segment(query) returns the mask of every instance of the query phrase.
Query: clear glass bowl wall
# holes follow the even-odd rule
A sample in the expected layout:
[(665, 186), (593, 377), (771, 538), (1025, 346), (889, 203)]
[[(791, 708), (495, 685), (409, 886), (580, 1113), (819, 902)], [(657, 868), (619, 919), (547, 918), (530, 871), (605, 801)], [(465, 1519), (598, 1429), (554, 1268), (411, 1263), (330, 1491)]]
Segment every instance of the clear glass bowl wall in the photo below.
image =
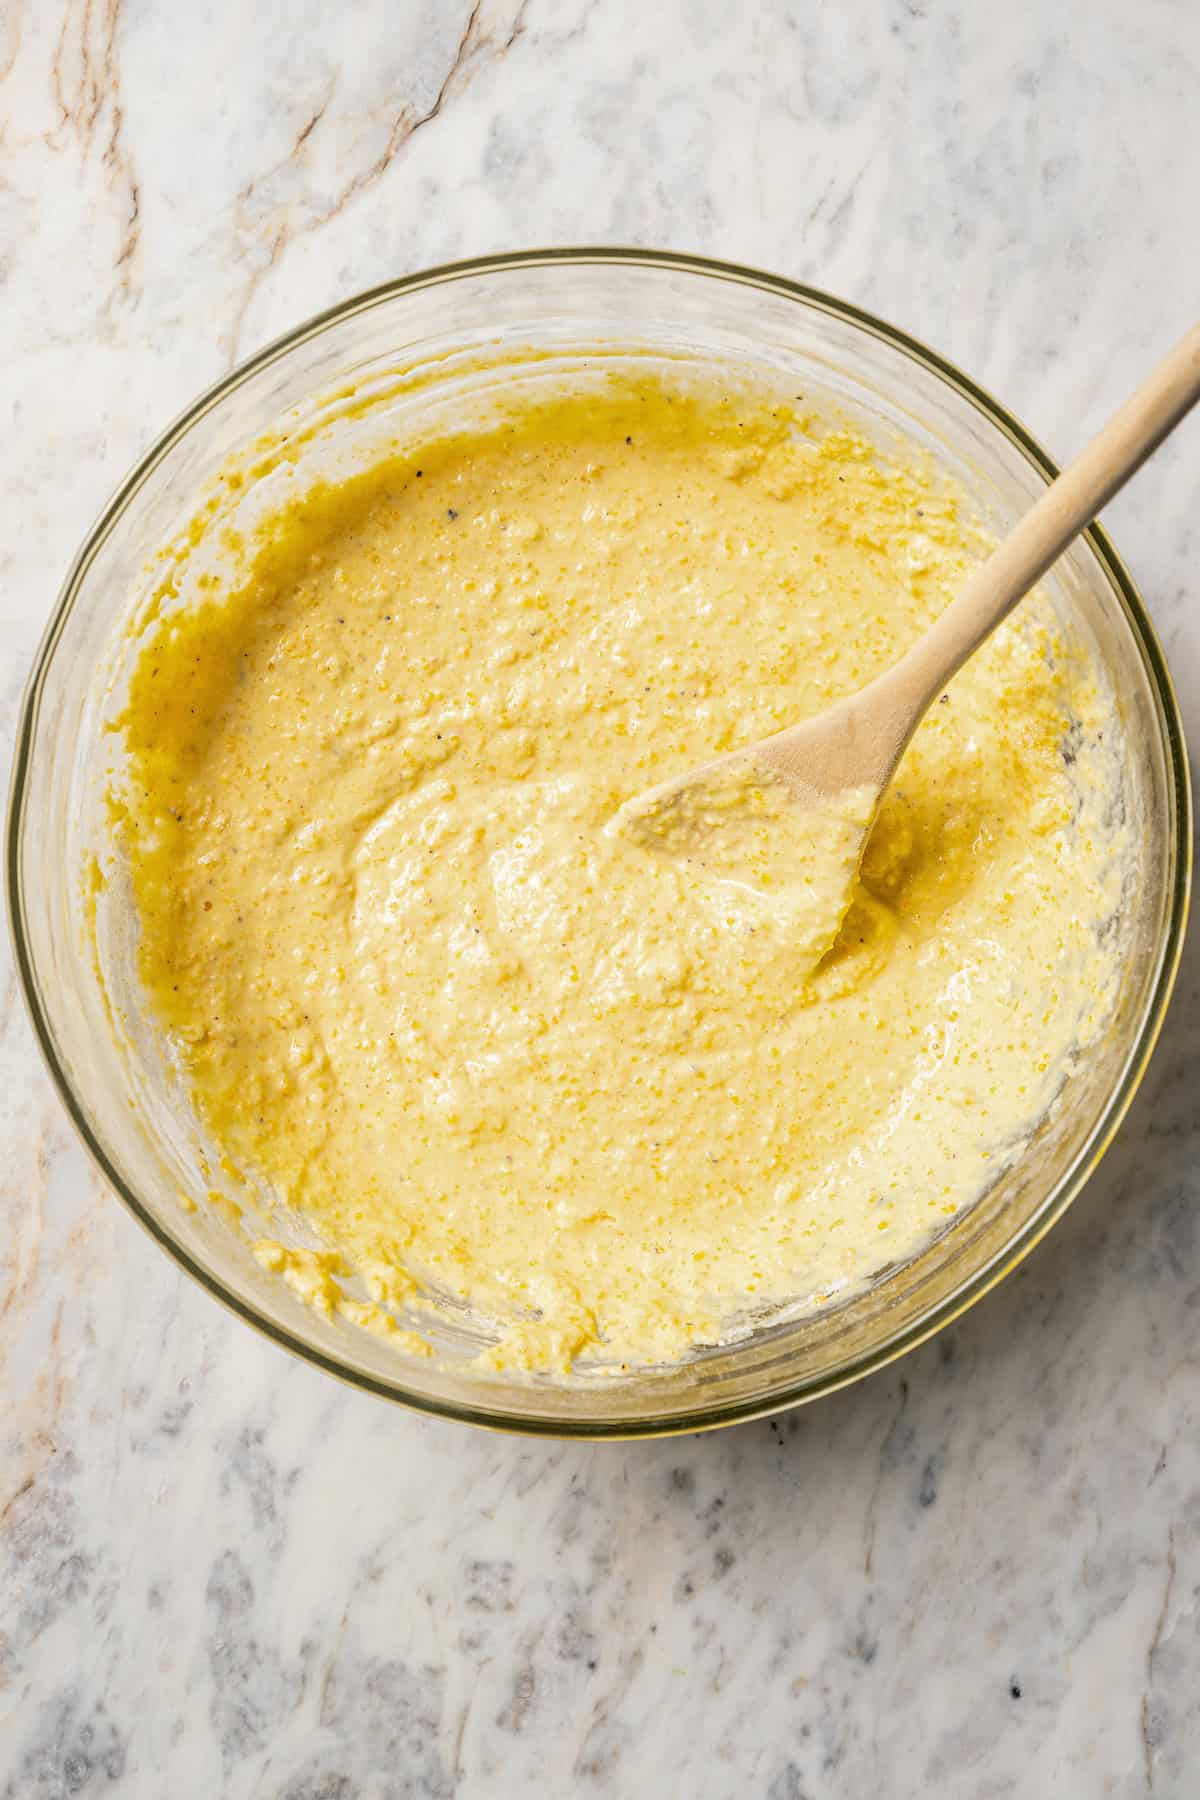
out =
[(104, 789), (120, 740), (106, 730), (129, 669), (128, 623), (147, 592), (147, 565), (188, 522), (219, 471), (264, 439), (292, 447), (268, 480), (224, 496), (222, 517), (243, 527), (294, 480), (357, 466), (383, 438), (412, 435), (489, 386), (587, 375), (614, 353), (760, 375), (853, 416), (880, 442), (899, 435), (930, 450), (1001, 532), (1045, 485), (1050, 467), (1016, 422), (951, 368), (897, 332), (826, 297), (747, 271), (642, 253), (562, 252), (457, 267), (390, 285), (311, 322), (234, 373), (166, 433), (113, 499), (72, 569), (37, 661), (20, 733), (9, 819), (8, 878), (19, 967), (44, 1051), (73, 1118), (109, 1181), (163, 1246), (241, 1316), (330, 1371), (383, 1395), (477, 1423), (567, 1434), (627, 1435), (720, 1424), (825, 1392), (874, 1368), (936, 1329), (1011, 1267), (1067, 1205), (1104, 1148), (1136, 1085), (1165, 1006), (1186, 913), (1190, 827), (1181, 729), (1161, 654), (1130, 581), (1098, 532), (1075, 545), (1045, 586), (1106, 668), (1123, 712), (1128, 749), (1122, 804), (1137, 823), (1140, 851), (1119, 1001), (1103, 1044), (1074, 1077), (1027, 1149), (984, 1198), (923, 1251), (860, 1294), (815, 1315), (765, 1324), (747, 1339), (662, 1370), (533, 1378), (486, 1374), (467, 1361), (482, 1339), (469, 1313), (438, 1327), (439, 1358), (416, 1359), (352, 1325), (320, 1317), (256, 1264), (245, 1236), (204, 1200), (211, 1183), (203, 1142), (170, 1056), (138, 1002), (130, 895), (116, 879), (96, 901), (101, 980), (87, 929), (86, 858), (108, 844)]

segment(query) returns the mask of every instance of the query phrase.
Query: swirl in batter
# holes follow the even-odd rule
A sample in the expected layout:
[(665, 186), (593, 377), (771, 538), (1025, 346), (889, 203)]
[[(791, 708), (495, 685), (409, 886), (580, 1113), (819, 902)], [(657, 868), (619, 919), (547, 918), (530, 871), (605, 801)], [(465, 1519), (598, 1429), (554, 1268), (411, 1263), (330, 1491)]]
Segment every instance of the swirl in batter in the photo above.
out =
[(610, 824), (622, 803), (653, 783), (810, 715), (892, 663), (944, 605), (984, 546), (950, 490), (917, 462), (889, 461), (849, 431), (806, 432), (780, 403), (644, 381), (556, 399), (401, 454), (338, 487), (319, 488), (275, 518), (240, 585), (154, 623), (141, 652), (122, 725), (130, 758), (122, 825), (141, 925), (141, 975), (157, 1015), (179, 1046), (201, 1117), (226, 1156), (264, 1180), (325, 1246), (307, 1254), (264, 1242), (259, 1254), (318, 1302), (389, 1330), (391, 1302), (448, 1289), (500, 1323), (499, 1365), (566, 1368), (581, 1353), (633, 1364), (676, 1358), (761, 1302), (832, 1296), (912, 1251), (981, 1193), (1048, 1104), (1104, 1014), (1113, 971), (1097, 931), (1114, 903), (1118, 855), (1104, 823), (1104, 697), (1036, 597), (964, 669), (916, 735), (884, 804), (836, 943), (815, 967), (769, 889), (653, 853)]

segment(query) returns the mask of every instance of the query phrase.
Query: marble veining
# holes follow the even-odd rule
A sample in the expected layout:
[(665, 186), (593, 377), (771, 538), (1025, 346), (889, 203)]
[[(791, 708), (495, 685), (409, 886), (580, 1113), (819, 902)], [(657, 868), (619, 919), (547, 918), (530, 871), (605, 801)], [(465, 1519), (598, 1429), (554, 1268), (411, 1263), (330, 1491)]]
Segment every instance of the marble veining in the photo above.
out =
[[(828, 1796), (1190, 1796), (1200, 1764), (1200, 1386), (1200, 937), (1193, 929), (1173, 1010), (1146, 1084), (1108, 1160), (1067, 1219), (1009, 1282), (933, 1343), (859, 1388), (783, 1418), (703, 1438), (600, 1447), (507, 1440), (409, 1416), (339, 1386), (253, 1335), (172, 1268), (91, 1173), (43, 1073), (6, 958), (0, 990), (0, 1797), (182, 1794), (311, 1800), (580, 1793), (821, 1800)], [(1186, 208), (1200, 178), (1200, 15), (1190, 0), (974, 6), (963, 0), (771, 1), (732, 9), (722, 0), (361, 0), (339, 7), (169, 6), (153, 0), (10, 0), (0, 11), (0, 493), (0, 728), (11, 743), (20, 688), (59, 581), (86, 526), (133, 458), (195, 392), (281, 330), (352, 290), (433, 262), (538, 242), (633, 241), (757, 262), (875, 308), (960, 361), (1064, 454), (1195, 315), (1200, 247)], [(1199, 425), (1191, 424), (1107, 516), (1163, 635), (1195, 742), (1200, 742)]]

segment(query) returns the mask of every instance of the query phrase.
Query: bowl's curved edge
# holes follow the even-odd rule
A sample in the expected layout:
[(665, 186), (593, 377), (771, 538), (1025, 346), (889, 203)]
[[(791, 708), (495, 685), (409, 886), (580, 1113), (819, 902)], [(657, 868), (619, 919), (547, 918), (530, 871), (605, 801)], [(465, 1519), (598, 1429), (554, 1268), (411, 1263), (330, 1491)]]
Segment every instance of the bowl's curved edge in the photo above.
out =
[(59, 634), (87, 569), (129, 501), (182, 436), (242, 383), (292, 349), (331, 326), (402, 294), (468, 276), (545, 265), (588, 263), (663, 268), (750, 285), (810, 305), (868, 331), (942, 376), (1002, 430), (1048, 482), (1059, 469), (1021, 422), (958, 367), (909, 334), (854, 305), (812, 287), (736, 264), (682, 253), (607, 246), (535, 249), (450, 263), (377, 285), (315, 315), (265, 346), (209, 387), (156, 438), (101, 511), (70, 566), (35, 654), (20, 706), (7, 803), (4, 868), (7, 915), (17, 974), (42, 1058), (74, 1127), (99, 1174), (140, 1224), (180, 1267), (235, 1316), (281, 1347), (350, 1386), (430, 1415), (518, 1435), (623, 1440), (698, 1432), (763, 1418), (853, 1384), (927, 1341), (1002, 1281), (1030, 1253), (1073, 1202), (1105, 1153), (1131, 1104), (1160, 1034), (1181, 956), (1190, 904), (1192, 825), (1191, 783), (1181, 716), (1164, 652), (1136, 587), (1103, 529), (1095, 524), (1085, 534), (1124, 607), (1162, 707), (1173, 796), (1176, 863), (1170, 916), (1138, 1040), (1105, 1109), (1072, 1166), (1021, 1235), (918, 1322), (832, 1374), (754, 1401), (632, 1420), (618, 1417), (565, 1421), (459, 1405), (345, 1366), (241, 1300), (200, 1263), (123, 1181), (89, 1122), (58, 1056), (29, 952), (19, 868), (30, 755), (44, 680)]

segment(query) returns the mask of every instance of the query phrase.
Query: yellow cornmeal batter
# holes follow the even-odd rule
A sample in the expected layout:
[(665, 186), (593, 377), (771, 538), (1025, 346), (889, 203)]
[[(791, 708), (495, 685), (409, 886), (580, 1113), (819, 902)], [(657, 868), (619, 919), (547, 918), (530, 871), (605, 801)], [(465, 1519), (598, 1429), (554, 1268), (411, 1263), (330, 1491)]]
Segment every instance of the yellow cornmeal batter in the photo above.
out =
[[(392, 1302), (448, 1291), (501, 1322), (498, 1365), (566, 1367), (581, 1352), (634, 1364), (676, 1357), (765, 1301), (830, 1296), (907, 1253), (983, 1190), (1045, 1109), (1104, 1011), (1112, 969), (1096, 935), (1115, 898), (1096, 746), (1107, 708), (1035, 599), (966, 666), (918, 733), (883, 804), (838, 941), (817, 968), (771, 888), (649, 850), (612, 820), (641, 789), (812, 714), (890, 665), (933, 617), (982, 548), (948, 490), (841, 430), (809, 438), (780, 405), (645, 382), (544, 402), (316, 491), (277, 517), (242, 586), (150, 628), (122, 722), (131, 764), (119, 807), (142, 931), (141, 973), (158, 1015), (180, 1046), (202, 1117), (227, 1158), (256, 1174), (316, 1230), (323, 1253), (262, 1244), (260, 1257), (316, 1302), (387, 1330)], [(375, 1304), (347, 1298), (360, 1276)]]
[(611, 826), (648, 850), (680, 858), (691, 868), (727, 885), (717, 890), (743, 908), (756, 904), (762, 928), (784, 935), (789, 970), (803, 983), (832, 946), (852, 898), (865, 838), (880, 797), (877, 787), (857, 787), (824, 794), (783, 779), (752, 752), (735, 752), (731, 760), (697, 770), (623, 804)]

